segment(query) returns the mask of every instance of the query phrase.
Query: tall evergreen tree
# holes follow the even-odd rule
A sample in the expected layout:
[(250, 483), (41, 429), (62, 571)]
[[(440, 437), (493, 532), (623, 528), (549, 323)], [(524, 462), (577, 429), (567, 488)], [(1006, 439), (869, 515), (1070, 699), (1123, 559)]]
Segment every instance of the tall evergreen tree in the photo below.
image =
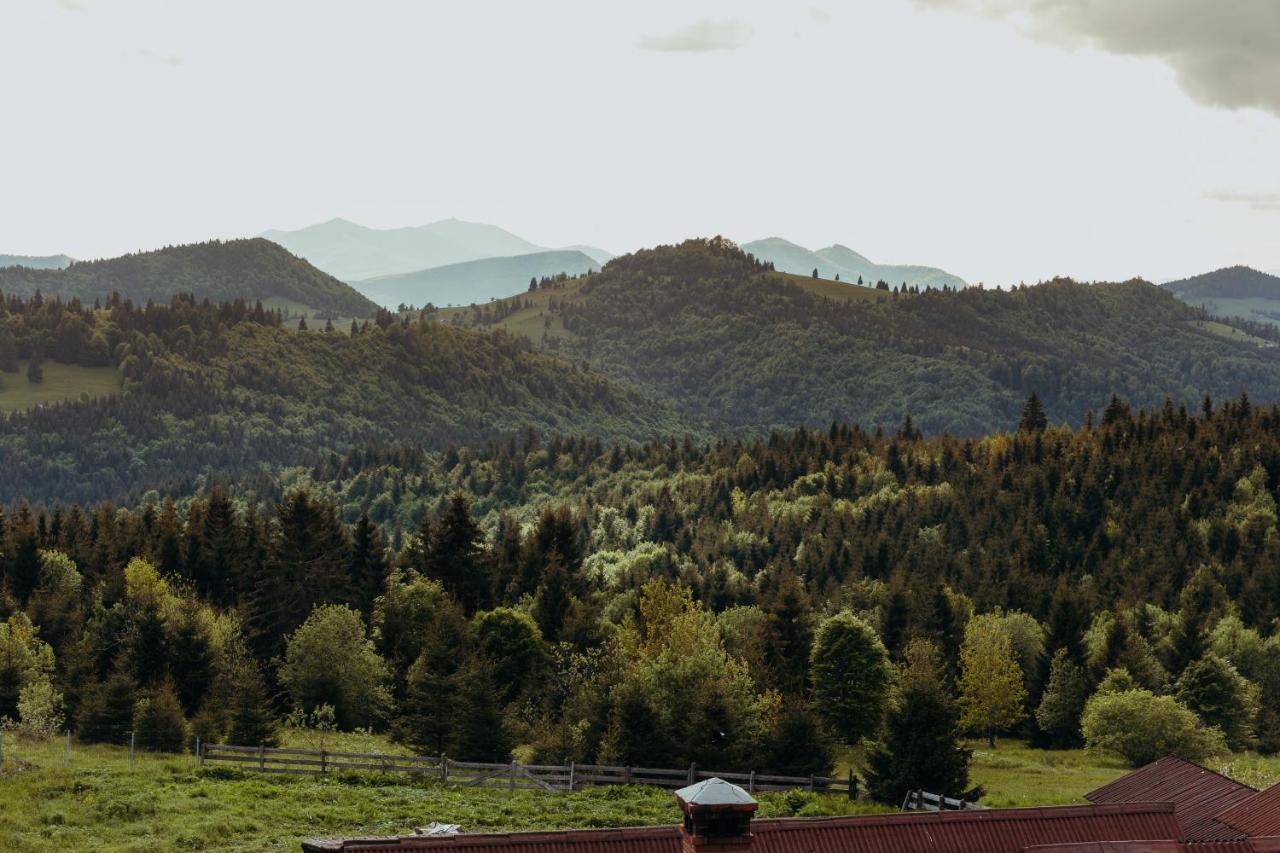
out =
[(366, 616), (372, 612), (375, 599), (382, 592), (385, 585), (388, 566), (383, 539), (378, 526), (372, 522), (367, 510), (362, 512), (352, 532), (351, 563), (349, 573), (351, 580), (352, 594), (351, 603)]
[(958, 739), (960, 713), (955, 702), (943, 687), (941, 661), (936, 648), (926, 641), (914, 641), (907, 649), (898, 692), (890, 706), (884, 739), (873, 747), (867, 758), (867, 781), (870, 798), (887, 805), (899, 805), (908, 790), (923, 790), (952, 797), (963, 796), (975, 800), (977, 792), (969, 790), (968, 773), (971, 751), (963, 748)]

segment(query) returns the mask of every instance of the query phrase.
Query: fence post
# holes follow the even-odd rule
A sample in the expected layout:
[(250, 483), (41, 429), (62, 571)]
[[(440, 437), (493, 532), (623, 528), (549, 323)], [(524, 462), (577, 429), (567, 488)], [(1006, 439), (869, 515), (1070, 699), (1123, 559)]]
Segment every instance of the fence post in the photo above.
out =
[(509, 790), (514, 791), (516, 784), (517, 764), (515, 760), (512, 760), (510, 764), (509, 781)]
[(260, 743), (258, 754), (258, 758), (259, 770), (261, 771), (265, 770), (265, 743)]
[(321, 763), (321, 770), (322, 774), (327, 773), (327, 750), (323, 749), (320, 751)]
[(756, 773), (753, 769), (750, 773), (749, 778), (748, 793), (754, 793), (755, 779)]
[(813, 774), (810, 774), (809, 779), (809, 791), (812, 792), (816, 790), (815, 778)]
[(196, 738), (194, 754), (195, 760), (196, 765), (199, 766), (200, 762), (201, 743), (201, 739), (198, 735)]
[(448, 778), (448, 761), (447, 754), (442, 753), (440, 759), (440, 772), (442, 781), (447, 782)]
[(4, 749), (4, 732), (0, 729), (0, 767), (4, 766), (3, 765)]
[(853, 800), (857, 799), (857, 780), (851, 768), (848, 770), (848, 799)]
[(569, 767), (569, 771), (568, 790), (571, 792), (575, 790), (575, 785), (576, 763), (571, 760)]
[(633, 772), (631, 766), (626, 766), (625, 771), (624, 784), (630, 785), (632, 782), (632, 776)]
[(198, 740), (197, 745), (197, 766), (202, 766), (203, 764), (205, 750), (206, 744), (203, 742)]
[(133, 769), (134, 763), (136, 736), (136, 732), (130, 731), (129, 756), (129, 767)]

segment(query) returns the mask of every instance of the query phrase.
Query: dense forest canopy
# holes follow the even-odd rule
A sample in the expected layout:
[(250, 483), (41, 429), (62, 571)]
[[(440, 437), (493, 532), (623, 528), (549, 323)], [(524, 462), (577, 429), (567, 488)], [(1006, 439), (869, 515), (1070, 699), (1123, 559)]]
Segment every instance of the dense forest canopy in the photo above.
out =
[(200, 476), (245, 474), (258, 468), (311, 463), (322, 453), (341, 452), (373, 442), (406, 441), (435, 448), (507, 434), (530, 427), (547, 433), (587, 430), (604, 438), (648, 438), (682, 432), (682, 421), (664, 407), (577, 365), (534, 352), (504, 333), (480, 333), (396, 319), (387, 314), (342, 330), (299, 332), (277, 312), (239, 302), (212, 304), (181, 296), (168, 305), (138, 305), (115, 297), (96, 310), (73, 300), (10, 297), (0, 303), (0, 370), (17, 372), (20, 359), (118, 366), (125, 384), (121, 395), (52, 405), (0, 418), (0, 501), (20, 497), (64, 501), (121, 497), (150, 488), (186, 489)]
[[(978, 439), (924, 438), (909, 421), (888, 435), (839, 424), (746, 442), (605, 445), (585, 438), (512, 439), (479, 451), (363, 450), (280, 480), (261, 477), (133, 507), (11, 504), (0, 525), (0, 716), (13, 716), (24, 697), (57, 695), (83, 738), (111, 740), (137, 721), (132, 700), (142, 697), (207, 737), (268, 742), (285, 709), (331, 714), (339, 727), (375, 726), (421, 751), (498, 760), (523, 743), (541, 760), (768, 768), (797, 774), (830, 770), (832, 741), (857, 742), (930, 715), (944, 744), (959, 728), (988, 736), (1014, 731), (1054, 746), (1105, 735), (1106, 720), (1158, 706), (1186, 728), (1187, 750), (1280, 746), (1280, 539), (1276, 535), (1280, 466), (1280, 409), (1258, 409), (1244, 396), (1223, 404), (1135, 411), (1116, 397), (1084, 428), (1049, 427), (1037, 397), (1026, 401), (1018, 430)], [(903, 767), (890, 746), (872, 758), (872, 784), (889, 800)]]
[[(1270, 346), (1275, 334), (1250, 324), (1252, 334), (1270, 336), (1266, 346), (1238, 329), (1236, 340), (1205, 328), (1203, 312), (1185, 305), (1157, 287), (1141, 282), (1089, 285), (1064, 280), (1008, 291), (978, 289), (890, 292), (891, 298), (870, 299), (867, 290), (848, 284), (849, 299), (836, 299), (774, 272), (724, 240), (714, 238), (645, 250), (611, 260), (601, 273), (579, 280), (537, 310), (552, 332), (527, 335), (536, 343), (672, 400), (686, 414), (739, 428), (822, 426), (833, 420), (893, 426), (909, 413), (926, 432), (977, 435), (1015, 425), (1023, 399), (1036, 390), (1051, 420), (1081, 424), (1085, 412), (1115, 391), (1135, 405), (1158, 406), (1165, 396), (1193, 406), (1206, 394), (1231, 397), (1246, 389), (1261, 401), (1280, 400), (1280, 351)], [(474, 325), (511, 325), (513, 313), (499, 302), (459, 314), (457, 320)]]
[(25, 297), (36, 294), (81, 302), (106, 301), (115, 293), (140, 305), (150, 301), (166, 304), (174, 294), (183, 293), (215, 302), (282, 300), (324, 316), (372, 318), (378, 307), (357, 291), (268, 240), (257, 238), (178, 246), (102, 260), (73, 262), (64, 269), (0, 268), (0, 293)]

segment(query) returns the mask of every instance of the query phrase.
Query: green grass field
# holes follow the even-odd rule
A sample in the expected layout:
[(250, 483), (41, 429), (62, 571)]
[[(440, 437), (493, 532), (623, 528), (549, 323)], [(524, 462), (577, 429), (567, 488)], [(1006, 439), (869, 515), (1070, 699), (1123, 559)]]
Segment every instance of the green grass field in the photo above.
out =
[[(3, 766), (0, 770), (0, 850), (46, 851), (72, 849), (108, 851), (183, 850), (296, 851), (303, 837), (404, 833), (433, 821), (460, 823), (465, 831), (570, 828), (673, 823), (679, 818), (670, 792), (649, 788), (600, 787), (570, 794), (455, 787), (393, 775), (345, 773), (322, 778), (261, 775), (211, 765), (198, 769), (192, 756), (140, 754), (131, 768), (126, 747), (74, 745), (69, 768), (63, 742), (35, 743), (17, 741), (7, 735)], [(975, 741), (971, 781), (987, 788), (984, 804), (996, 807), (1081, 803), (1084, 793), (1128, 771), (1120, 761), (1093, 756), (1081, 750), (1041, 751), (1009, 739), (992, 750)], [(863, 813), (885, 810), (869, 804), (800, 792), (760, 794), (762, 817)], [(1280, 758), (1240, 755), (1209, 764), (1214, 769), (1259, 787), (1280, 780)], [(382, 737), (344, 736), (326, 746), (349, 751), (391, 751)], [(848, 753), (839, 771), (859, 762), (857, 753)]]
[(1212, 320), (1196, 320), (1191, 322), (1195, 327), (1225, 339), (1237, 342), (1252, 344), (1256, 346), (1271, 346), (1270, 342), (1257, 336), (1250, 334), (1232, 326)]
[(112, 394), (120, 391), (121, 381), (119, 371), (114, 367), (89, 367), (45, 361), (43, 366), (44, 380), (40, 383), (30, 383), (27, 378), (28, 362), (22, 361), (16, 373), (0, 373), (0, 412), (7, 413), (24, 410), (44, 404)]
[[(138, 754), (134, 767), (129, 765), (127, 747), (74, 745), (70, 767), (66, 767), (64, 743), (16, 743), (9, 735), (0, 776), (0, 850), (45, 851), (63, 850), (128, 851), (184, 850), (297, 851), (303, 837), (406, 833), (433, 821), (460, 823), (465, 831), (571, 828), (674, 823), (680, 819), (671, 792), (643, 787), (599, 787), (569, 794), (455, 787), (393, 775), (346, 773), (322, 778), (261, 775), (211, 765), (198, 769), (192, 756)], [(761, 816), (840, 814), (883, 810), (838, 796), (772, 793), (761, 795)], [(385, 750), (387, 744), (364, 738), (333, 743), (331, 750)]]

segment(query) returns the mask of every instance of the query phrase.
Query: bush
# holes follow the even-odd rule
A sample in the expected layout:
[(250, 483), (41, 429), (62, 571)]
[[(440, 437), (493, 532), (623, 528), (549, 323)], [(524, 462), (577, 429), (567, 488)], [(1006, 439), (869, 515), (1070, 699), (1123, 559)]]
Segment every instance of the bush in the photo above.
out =
[(17, 727), (18, 733), (24, 737), (39, 740), (47, 740), (57, 735), (62, 729), (64, 722), (62, 694), (56, 691), (46, 677), (31, 683), (21, 689), (18, 701), (19, 722)]
[(135, 707), (133, 722), (137, 746), (142, 749), (165, 752), (182, 752), (186, 741), (186, 722), (181, 705), (171, 684), (166, 683), (149, 696), (139, 701)]
[(1197, 761), (1226, 751), (1225, 741), (1219, 729), (1204, 727), (1195, 713), (1170, 696), (1158, 696), (1144, 689), (1134, 689), (1123, 692), (1095, 694), (1086, 705), (1081, 722), (1087, 749), (1118, 754), (1135, 767), (1146, 764), (1166, 755)]
[(1218, 727), (1223, 733), (1230, 749), (1241, 750), (1254, 745), (1254, 725), (1259, 713), (1258, 688), (1241, 675), (1234, 666), (1211, 651), (1187, 667), (1177, 681), (1175, 693), (1178, 699), (1199, 715), (1206, 725)]
[(280, 681), (298, 708), (308, 712), (326, 704), (332, 706), (337, 727), (343, 731), (380, 722), (391, 705), (391, 697), (385, 686), (389, 675), (386, 665), (368, 637), (363, 619), (357, 611), (343, 605), (318, 606), (288, 641), (284, 664), (280, 672)]

